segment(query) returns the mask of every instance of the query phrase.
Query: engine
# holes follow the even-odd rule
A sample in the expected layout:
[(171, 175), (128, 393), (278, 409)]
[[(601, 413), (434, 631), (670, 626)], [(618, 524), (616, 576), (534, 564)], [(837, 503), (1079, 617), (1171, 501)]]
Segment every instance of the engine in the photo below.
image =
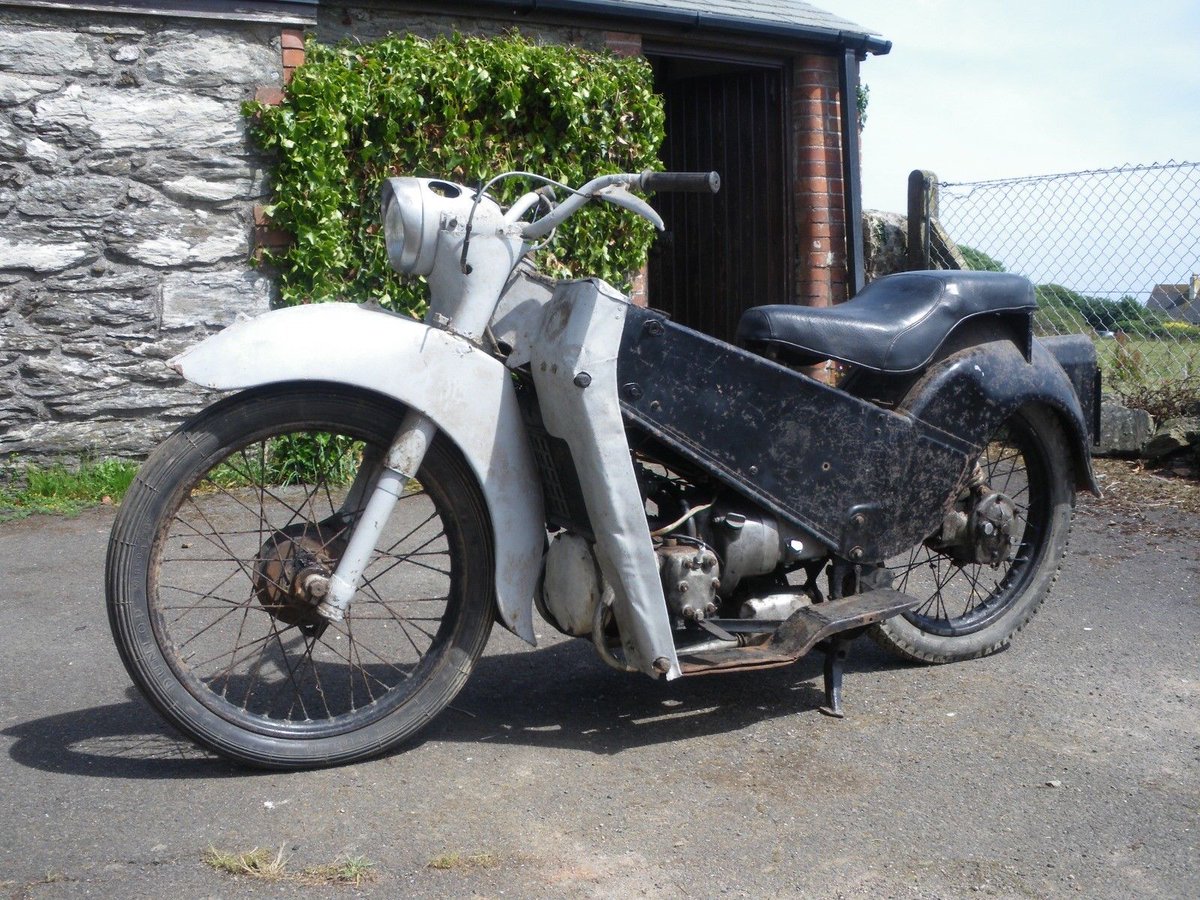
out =
[[(652, 532), (667, 609), (677, 627), (686, 627), (712, 617), (783, 620), (810, 601), (808, 592), (788, 587), (781, 580), (759, 578), (785, 572), (824, 555), (823, 548), (769, 514), (745, 504), (736, 506), (717, 503), (705, 505), (687, 516), (686, 524), (675, 521)], [(554, 536), (546, 558), (542, 587), (537, 598), (540, 614), (563, 633), (583, 637), (594, 632), (607, 588), (589, 540), (565, 530)], [(769, 581), (773, 587), (760, 587), (762, 581)]]

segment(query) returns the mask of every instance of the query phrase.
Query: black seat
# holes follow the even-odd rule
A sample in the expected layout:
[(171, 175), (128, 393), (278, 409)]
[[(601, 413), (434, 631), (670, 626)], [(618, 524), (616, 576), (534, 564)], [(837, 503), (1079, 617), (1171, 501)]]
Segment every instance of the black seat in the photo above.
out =
[(880, 372), (907, 373), (924, 367), (957, 324), (975, 316), (1011, 313), (1030, 317), (1037, 306), (1032, 283), (1020, 276), (1002, 273), (959, 271), (920, 271), (887, 276), (869, 284), (851, 301), (830, 307), (774, 305), (749, 308), (741, 317), (737, 331), (737, 342), (757, 352), (769, 351), (785, 361), (803, 364), (829, 358)]

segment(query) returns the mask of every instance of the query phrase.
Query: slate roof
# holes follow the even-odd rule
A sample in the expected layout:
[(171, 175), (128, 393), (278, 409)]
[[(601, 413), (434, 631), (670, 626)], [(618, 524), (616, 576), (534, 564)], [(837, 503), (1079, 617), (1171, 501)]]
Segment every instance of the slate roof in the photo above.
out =
[(1200, 324), (1200, 301), (1192, 299), (1195, 295), (1191, 293), (1192, 284), (1159, 284), (1153, 288), (1147, 304), (1149, 309), (1165, 313), (1173, 318), (1195, 324)]
[(878, 33), (807, 3), (794, 0), (698, 0), (608, 0), (605, 4), (615, 7), (647, 7), (676, 10), (680, 12), (734, 19), (757, 21), (861, 35), (873, 35)]

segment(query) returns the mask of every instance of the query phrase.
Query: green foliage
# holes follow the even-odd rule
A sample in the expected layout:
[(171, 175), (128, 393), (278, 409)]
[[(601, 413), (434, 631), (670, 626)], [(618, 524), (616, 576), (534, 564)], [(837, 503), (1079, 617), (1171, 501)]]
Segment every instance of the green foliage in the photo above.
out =
[(856, 91), (856, 103), (858, 115), (859, 129), (865, 127), (870, 96), (870, 89), (869, 85), (858, 83)]
[(131, 485), (138, 468), (137, 463), (121, 460), (106, 460), (101, 462), (85, 461), (77, 467), (69, 467), (61, 463), (46, 467), (29, 464), (18, 467), (14, 464), (0, 467), (0, 521), (37, 513), (73, 515), (86, 508), (104, 503), (118, 503)]
[[(663, 137), (664, 113), (646, 61), (562, 46), (541, 46), (515, 34), (495, 40), (457, 35), (429, 40), (398, 34), (373, 44), (327, 47), (309, 40), (305, 65), (297, 70), (281, 107), (245, 104), (254, 138), (274, 156), (273, 181), (275, 200), (267, 212), (276, 226), (294, 234), (293, 246), (270, 260), (281, 268), (281, 295), (285, 305), (339, 299), (372, 300), (395, 309), (419, 313), (426, 299), (424, 284), (402, 280), (388, 268), (379, 219), (379, 190), (384, 178), (396, 175), (436, 176), (475, 185), (505, 170), (529, 170), (575, 185), (602, 173), (660, 168), (656, 155)], [(542, 268), (556, 275), (571, 274), (562, 261), (569, 260), (577, 275), (595, 274), (623, 287), (643, 263), (654, 231), (648, 223), (602, 204), (593, 204), (562, 226)], [(498, 199), (506, 203), (529, 187), (513, 181), (497, 187)]]
[(971, 270), (976, 271), (1006, 272), (1007, 270), (1004, 264), (985, 253), (969, 246), (959, 244), (958, 249)]
[(337, 485), (349, 483), (353, 479), (362, 455), (362, 444), (345, 435), (322, 432), (300, 432), (279, 437), (272, 441), (267, 453), (265, 481), (269, 484)]
[(1136, 337), (1164, 336), (1168, 331), (1164, 317), (1148, 309), (1129, 296), (1114, 300), (1085, 295), (1060, 285), (1048, 284), (1037, 286), (1036, 290), (1041, 317), (1060, 333), (1078, 332), (1089, 329), (1099, 332), (1117, 332)]

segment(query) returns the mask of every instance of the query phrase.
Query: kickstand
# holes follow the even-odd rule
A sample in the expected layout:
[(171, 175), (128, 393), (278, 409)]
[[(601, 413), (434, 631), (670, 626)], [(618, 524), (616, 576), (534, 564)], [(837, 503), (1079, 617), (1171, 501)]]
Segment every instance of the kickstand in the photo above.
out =
[(826, 703), (818, 709), (822, 713), (833, 718), (844, 718), (841, 700), (841, 692), (845, 657), (846, 659), (846, 642), (836, 636), (825, 642), (823, 649), (825, 653), (824, 668), (824, 684)]

